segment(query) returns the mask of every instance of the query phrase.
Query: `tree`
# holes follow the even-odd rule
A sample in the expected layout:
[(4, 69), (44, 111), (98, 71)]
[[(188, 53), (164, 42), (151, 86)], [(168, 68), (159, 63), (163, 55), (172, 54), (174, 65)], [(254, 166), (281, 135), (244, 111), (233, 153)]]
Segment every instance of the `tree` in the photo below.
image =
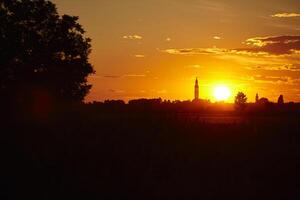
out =
[(283, 95), (280, 95), (278, 99), (278, 105), (283, 105), (284, 104), (284, 100)]
[(55, 5), (49, 1), (45, 0), (0, 0), (0, 96), (15, 99), (24, 100), (38, 93), (42, 93), (56, 100), (71, 101), (82, 101), (91, 88), (87, 81), (87, 77), (94, 72), (92, 65), (88, 62), (88, 57), (91, 51), (90, 39), (84, 36), (85, 31), (78, 22), (78, 17), (66, 15), (59, 16)]
[(242, 92), (238, 92), (237, 96), (235, 98), (235, 109), (238, 111), (243, 111), (245, 109), (247, 101), (247, 99), (246, 95)]

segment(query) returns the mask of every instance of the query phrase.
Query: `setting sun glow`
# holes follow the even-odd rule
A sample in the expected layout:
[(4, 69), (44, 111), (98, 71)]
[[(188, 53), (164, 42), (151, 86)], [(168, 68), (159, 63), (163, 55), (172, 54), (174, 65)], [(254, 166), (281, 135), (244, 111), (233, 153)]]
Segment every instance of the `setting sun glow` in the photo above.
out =
[(231, 95), (231, 92), (229, 88), (225, 86), (218, 86), (214, 88), (214, 96), (217, 101), (224, 101), (228, 100)]

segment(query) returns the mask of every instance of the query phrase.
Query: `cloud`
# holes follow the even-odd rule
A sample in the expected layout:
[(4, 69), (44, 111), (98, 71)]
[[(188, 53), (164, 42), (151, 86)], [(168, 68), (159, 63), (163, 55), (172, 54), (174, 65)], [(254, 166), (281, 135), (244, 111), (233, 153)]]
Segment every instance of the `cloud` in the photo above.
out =
[(287, 18), (296, 17), (300, 17), (300, 13), (290, 13), (284, 12), (286, 13), (279, 13), (271, 15), (271, 17), (276, 18)]
[(92, 75), (88, 77), (92, 79), (98, 79), (102, 77), (97, 75), (96, 75)]
[(167, 92), (167, 90), (157, 90), (157, 92), (156, 90), (157, 94), (166, 94)]
[(115, 75), (105, 75), (102, 77), (107, 78), (121, 78), (121, 76)]
[(134, 57), (139, 58), (145, 58), (145, 55), (139, 54), (135, 55), (134, 56)]
[(253, 77), (252, 77), (254, 81), (254, 82), (261, 83), (278, 84), (291, 84), (291, 77), (285, 76), (267, 76), (257, 75)]
[(161, 51), (165, 53), (176, 55), (192, 55), (209, 54), (218, 54), (227, 52), (230, 50), (224, 49), (214, 47), (212, 48), (184, 48), (178, 49), (174, 48), (162, 50)]
[(248, 45), (244, 48), (240, 48), (230, 49), (213, 47), (211, 48), (175, 48), (160, 50), (161, 52), (173, 55), (184, 55), (191, 56), (204, 55), (208, 55), (219, 59), (228, 60), (232, 61), (244, 66), (247, 70), (258, 70), (281, 71), (289, 71), (296, 72), (300, 71), (300, 36), (270, 36), (268, 37), (256, 37), (247, 39), (243, 44)]
[(281, 85), (279, 86), (286, 85), (293, 86), (295, 87), (291, 89), (294, 90), (295, 93), (298, 89), (297, 87), (300, 85), (300, 78), (295, 78), (288, 76), (272, 76), (258, 75), (254, 75), (256, 76), (244, 77), (243, 78), (243, 79), (248, 81), (252, 81), (256, 83), (270, 84), (277, 85)]
[(201, 68), (201, 65), (195, 64), (193, 65), (188, 65), (185, 67), (190, 68), (194, 68), (198, 69)]
[(171, 40), (171, 38), (166, 38), (166, 42), (170, 42)]
[(173, 55), (213, 55), (221, 57), (225, 56), (266, 56), (264, 57), (270, 56), (268, 53), (264, 52), (257, 51), (257, 52), (252, 51), (254, 52), (249, 51), (249, 49), (229, 49), (213, 47), (211, 48), (178, 48), (180, 49), (172, 48), (170, 49), (160, 50), (161, 52)]
[(124, 90), (114, 89), (109, 89), (108, 91), (112, 93), (124, 93), (125, 91)]
[(144, 74), (127, 74), (123, 75), (123, 77), (146, 77), (146, 75)]
[(298, 78), (293, 78), (289, 76), (273, 76), (257, 74), (258, 75), (243, 77), (240, 78), (243, 80), (250, 81), (256, 83), (265, 84), (282, 85), (297, 85)]
[(221, 38), (220, 36), (214, 36), (213, 39), (218, 40), (222, 39)]
[(282, 64), (278, 63), (280, 64), (273, 64), (275, 65), (270, 64), (261, 66), (251, 66), (247, 67), (248, 70), (252, 70), (256, 71), (259, 70), (276, 71), (287, 71), (296, 72), (300, 72), (300, 66), (298, 66), (294, 64)]
[(244, 43), (251, 47), (245, 48), (228, 49), (212, 47), (214, 48), (195, 48), (167, 49), (162, 51), (169, 54), (186, 55), (209, 54), (228, 54), (259, 55), (277, 55), (292, 54), (300, 50), (300, 36), (273, 36), (269, 37), (259, 37), (251, 38), (247, 39)]
[(106, 78), (110, 78), (114, 79), (119, 78), (126, 78), (130, 77), (128, 78), (141, 77), (146, 77), (146, 75), (144, 74), (126, 74), (122, 75), (105, 75), (102, 77)]
[(139, 35), (135, 34), (133, 35), (125, 35), (121, 38), (125, 39), (134, 40), (139, 40), (143, 39), (143, 37)]
[(300, 50), (300, 36), (273, 36), (269, 37), (259, 37), (247, 39), (245, 43), (249, 46), (253, 46), (249, 48), (239, 49), (235, 49), (239, 51), (258, 52), (264, 52), (270, 54), (278, 55), (287, 54), (291, 54), (295, 52)]
[(276, 22), (277, 23), (272, 22), (268, 24), (270, 25), (269, 26), (275, 27), (277, 28), (291, 30), (296, 31), (300, 31), (300, 27), (298, 26), (293, 25), (284, 23), (280, 23)]
[(207, 0), (203, 0), (199, 1), (191, 1), (191, 2), (187, 1), (180, 1), (185, 3), (188, 2), (190, 3), (193, 2), (194, 3), (193, 7), (197, 9), (201, 9), (205, 11), (214, 12), (219, 12), (224, 11), (230, 8), (230, 6), (229, 6), (225, 3), (220, 2), (216, 1)]

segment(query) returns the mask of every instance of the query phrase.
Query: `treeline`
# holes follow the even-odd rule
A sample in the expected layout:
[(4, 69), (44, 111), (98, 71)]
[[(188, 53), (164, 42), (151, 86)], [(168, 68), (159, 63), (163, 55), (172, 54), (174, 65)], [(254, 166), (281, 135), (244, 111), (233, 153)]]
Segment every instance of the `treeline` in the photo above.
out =
[(94, 101), (94, 102), (87, 103), (88, 107), (101, 111), (107, 111), (111, 112), (116, 111), (146, 112), (188, 112), (211, 113), (228, 113), (251, 114), (265, 114), (272, 113), (287, 114), (300, 113), (300, 104), (292, 102), (281, 104), (275, 103), (268, 101), (263, 102), (259, 101), (255, 103), (245, 103), (245, 108), (241, 111), (236, 109), (236, 104), (231, 103), (219, 102), (213, 103), (207, 100), (188, 101), (181, 101), (177, 100), (173, 101), (167, 100), (163, 100), (160, 98), (155, 99), (139, 99), (131, 100), (127, 103), (122, 100), (106, 100), (103, 102)]

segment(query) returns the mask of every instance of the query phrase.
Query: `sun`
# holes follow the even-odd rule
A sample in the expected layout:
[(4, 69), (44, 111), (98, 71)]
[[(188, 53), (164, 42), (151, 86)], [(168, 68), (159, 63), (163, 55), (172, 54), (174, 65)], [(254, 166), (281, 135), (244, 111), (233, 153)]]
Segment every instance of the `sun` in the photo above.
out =
[(216, 86), (214, 89), (214, 96), (217, 101), (224, 101), (228, 100), (231, 95), (231, 93), (230, 89), (226, 86)]

